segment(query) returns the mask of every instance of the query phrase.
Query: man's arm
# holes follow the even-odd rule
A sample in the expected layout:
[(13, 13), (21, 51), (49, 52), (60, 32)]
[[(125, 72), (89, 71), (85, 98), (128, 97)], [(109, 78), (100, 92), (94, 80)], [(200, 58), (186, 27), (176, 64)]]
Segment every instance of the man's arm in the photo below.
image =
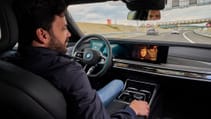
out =
[[(96, 92), (91, 86), (87, 76), (79, 64), (75, 63), (68, 65), (64, 67), (65, 68), (59, 72), (62, 74), (59, 74), (61, 77), (60, 83), (58, 83), (62, 89), (69, 98), (67, 98), (72, 100), (69, 102), (76, 103), (74, 104), (78, 117), (79, 115), (81, 119), (127, 119), (133, 119), (138, 115), (148, 115), (148, 110), (147, 112), (148, 107), (146, 103), (143, 103), (143, 101), (136, 101), (132, 102), (130, 106), (125, 109), (120, 110), (115, 113), (111, 115), (109, 115)], [(66, 113), (70, 113), (72, 112), (68, 112)]]

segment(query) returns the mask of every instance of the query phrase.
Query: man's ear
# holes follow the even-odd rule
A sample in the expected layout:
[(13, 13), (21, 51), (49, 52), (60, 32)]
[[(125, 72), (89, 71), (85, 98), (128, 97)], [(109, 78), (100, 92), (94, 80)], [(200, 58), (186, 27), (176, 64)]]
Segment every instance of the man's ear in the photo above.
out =
[(47, 31), (42, 28), (38, 28), (36, 31), (36, 33), (38, 40), (40, 43), (44, 43), (44, 44), (48, 42), (49, 40), (49, 36), (48, 31)]

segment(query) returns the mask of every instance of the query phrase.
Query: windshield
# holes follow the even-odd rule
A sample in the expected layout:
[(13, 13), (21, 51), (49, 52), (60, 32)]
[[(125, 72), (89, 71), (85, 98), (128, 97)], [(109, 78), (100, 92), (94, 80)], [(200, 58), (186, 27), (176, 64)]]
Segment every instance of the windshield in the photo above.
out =
[(123, 2), (119, 1), (112, 1), (100, 3), (88, 4), (72, 5), (68, 7), (69, 11), (79, 27), (84, 34), (101, 34), (107, 37), (116, 38), (128, 39), (151, 40), (161, 41), (178, 42), (192, 43), (199, 44), (211, 44), (211, 0), (168, 0), (167, 4), (164, 9), (159, 12), (160, 13), (159, 20), (128, 20), (127, 17), (129, 10)]

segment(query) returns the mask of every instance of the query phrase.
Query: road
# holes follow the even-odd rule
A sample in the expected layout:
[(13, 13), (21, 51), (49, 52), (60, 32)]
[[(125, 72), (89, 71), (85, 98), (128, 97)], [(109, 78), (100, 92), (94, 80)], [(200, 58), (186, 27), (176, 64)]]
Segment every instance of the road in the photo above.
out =
[(142, 33), (140, 35), (132, 36), (133, 35), (128, 36), (128, 37), (136, 39), (151, 40), (162, 41), (179, 42), (194, 43), (207, 44), (211, 44), (211, 37), (207, 37), (203, 36), (197, 34), (192, 31), (180, 31), (180, 34), (171, 34), (170, 32), (160, 33), (158, 34), (160, 35), (146, 35)]

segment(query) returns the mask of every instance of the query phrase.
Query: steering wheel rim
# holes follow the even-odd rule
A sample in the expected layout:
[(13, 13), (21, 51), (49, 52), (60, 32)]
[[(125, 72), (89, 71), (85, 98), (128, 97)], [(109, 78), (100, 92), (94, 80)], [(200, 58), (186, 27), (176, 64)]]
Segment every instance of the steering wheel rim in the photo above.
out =
[[(103, 43), (105, 43), (106, 50), (107, 56), (108, 57), (103, 56), (105, 58), (105, 62), (102, 67), (97, 73), (93, 74), (92, 75), (92, 71), (90, 74), (87, 72), (86, 72), (88, 77), (99, 77), (106, 73), (107, 69), (108, 70), (112, 63), (112, 50), (110, 44), (110, 43), (106, 38), (101, 35), (95, 34), (90, 34), (92, 35), (88, 35), (84, 36), (78, 41), (77, 42), (74, 46), (71, 53), (72, 56), (77, 59), (76, 53), (78, 53), (76, 52), (81, 50), (78, 50), (85, 41), (88, 42), (91, 40), (95, 39), (103, 41)], [(103, 55), (102, 52), (101, 52), (97, 50), (95, 51), (99, 52), (102, 55)], [(92, 68), (94, 67), (95, 69), (95, 66), (91, 66)], [(90, 68), (89, 69), (90, 71)]]

